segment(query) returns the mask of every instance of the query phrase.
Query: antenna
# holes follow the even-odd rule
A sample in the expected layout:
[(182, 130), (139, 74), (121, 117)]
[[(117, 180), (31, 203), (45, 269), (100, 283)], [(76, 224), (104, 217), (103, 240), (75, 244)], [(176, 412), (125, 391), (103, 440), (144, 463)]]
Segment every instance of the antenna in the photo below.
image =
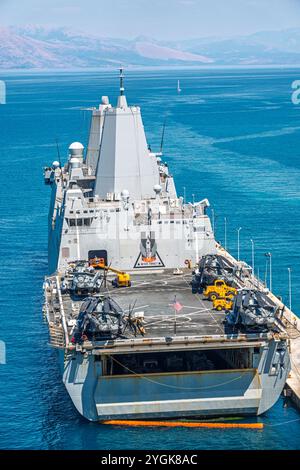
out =
[(124, 328), (123, 333), (124, 334), (128, 326), (133, 333), (135, 337), (137, 332), (136, 330), (136, 327), (133, 322), (132, 319), (132, 314), (136, 304), (137, 300), (136, 299), (132, 307), (130, 302), (130, 304), (129, 304), (127, 320)]
[(166, 116), (163, 124), (162, 134), (160, 148), (160, 153), (162, 153), (164, 141), (165, 130), (166, 126), (166, 121), (167, 119)]
[(124, 86), (124, 76), (123, 69), (124, 71), (123, 67), (120, 67), (120, 92), (120, 96), (123, 96), (124, 94), (125, 89)]
[(55, 139), (57, 151), (58, 160), (61, 168), (61, 159), (59, 147), (58, 139)]

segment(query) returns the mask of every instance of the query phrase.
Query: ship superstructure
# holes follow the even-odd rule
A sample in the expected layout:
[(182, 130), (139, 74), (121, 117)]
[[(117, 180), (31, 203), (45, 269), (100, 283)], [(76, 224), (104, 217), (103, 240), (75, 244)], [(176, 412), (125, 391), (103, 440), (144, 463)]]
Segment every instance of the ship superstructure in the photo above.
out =
[[(265, 302), (257, 283), (245, 263), (237, 262), (216, 243), (207, 211), (209, 204), (207, 198), (192, 204), (177, 195), (173, 177), (161, 154), (152, 152), (147, 144), (139, 106), (128, 106), (124, 92), (123, 73), (121, 69), (119, 99), (114, 107), (105, 95), (98, 109), (93, 109), (87, 152), (78, 141), (70, 145), (68, 162), (62, 167), (57, 161), (45, 170), (45, 181), (52, 189), (49, 217), (49, 274), (45, 281), (45, 310), (50, 332), (51, 344), (59, 350), (64, 383), (78, 411), (92, 421), (116, 418), (145, 418), (261, 414), (274, 404), (281, 392), (290, 368), (287, 336), (280, 320), (280, 307), (273, 301)], [(232, 284), (245, 295), (237, 296), (231, 316), (215, 311), (202, 294), (204, 260), (209, 260), (210, 270), (215, 260), (231, 272)], [(126, 274), (126, 284), (118, 284), (118, 277)], [(268, 309), (268, 322), (264, 314)]]

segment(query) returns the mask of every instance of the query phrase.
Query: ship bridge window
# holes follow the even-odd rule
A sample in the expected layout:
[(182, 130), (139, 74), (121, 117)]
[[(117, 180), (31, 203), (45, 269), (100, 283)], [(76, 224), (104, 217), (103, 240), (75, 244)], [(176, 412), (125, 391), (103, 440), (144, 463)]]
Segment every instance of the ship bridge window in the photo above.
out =
[(77, 227), (84, 226), (90, 226), (93, 219), (89, 218), (80, 219), (82, 218), (73, 219), (75, 218), (70, 218), (65, 220), (67, 221), (67, 222), (70, 227), (74, 227), (79, 226)]

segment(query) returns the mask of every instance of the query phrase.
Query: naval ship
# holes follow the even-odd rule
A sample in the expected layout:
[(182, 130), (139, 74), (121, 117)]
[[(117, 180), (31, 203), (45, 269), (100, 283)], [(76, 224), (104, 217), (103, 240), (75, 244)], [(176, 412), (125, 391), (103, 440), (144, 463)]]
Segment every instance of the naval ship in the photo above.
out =
[(78, 141), (70, 145), (68, 159), (64, 164), (57, 161), (44, 169), (44, 182), (52, 188), (49, 215), (49, 272), (44, 281), (44, 312), (49, 329), (50, 345), (57, 350), (64, 385), (79, 413), (91, 422), (115, 419), (160, 419), (260, 415), (268, 410), (279, 398), (290, 370), (289, 340), (282, 321), (284, 306), (256, 277), (247, 263), (237, 260), (216, 241), (209, 216), (209, 201), (205, 199), (191, 203), (178, 196), (172, 174), (161, 152), (154, 153), (147, 143), (139, 106), (128, 106), (124, 90), (122, 68), (120, 74), (120, 94), (114, 107), (104, 95), (98, 108), (92, 109), (87, 149)]

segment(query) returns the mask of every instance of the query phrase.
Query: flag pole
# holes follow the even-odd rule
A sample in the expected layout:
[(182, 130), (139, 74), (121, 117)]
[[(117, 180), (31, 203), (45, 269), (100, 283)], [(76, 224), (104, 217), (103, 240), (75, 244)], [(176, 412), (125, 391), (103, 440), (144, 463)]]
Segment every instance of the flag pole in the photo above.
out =
[(174, 301), (174, 334), (175, 336), (177, 332), (177, 328), (176, 319), (177, 321), (176, 314), (177, 310), (176, 309), (176, 296), (175, 294)]

